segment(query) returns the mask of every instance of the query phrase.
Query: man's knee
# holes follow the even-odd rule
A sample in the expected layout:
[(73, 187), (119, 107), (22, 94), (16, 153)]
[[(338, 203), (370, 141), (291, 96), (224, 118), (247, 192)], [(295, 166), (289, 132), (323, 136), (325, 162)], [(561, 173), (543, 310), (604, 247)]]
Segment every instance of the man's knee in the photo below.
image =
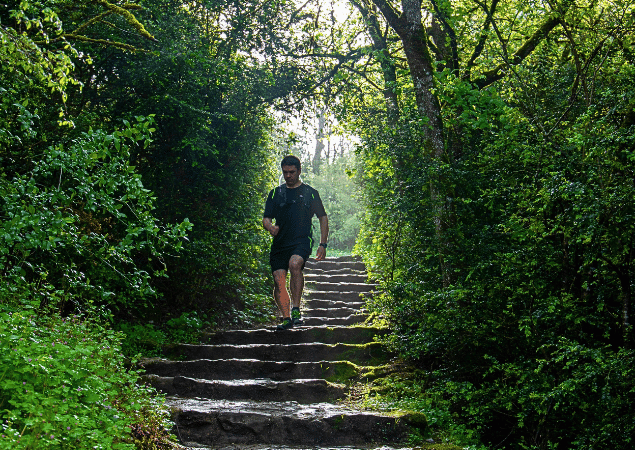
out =
[(293, 273), (297, 273), (302, 271), (304, 266), (304, 260), (301, 256), (297, 255), (292, 255), (289, 262), (289, 270)]
[(274, 285), (275, 289), (279, 290), (280, 289), (286, 284), (286, 278), (287, 272), (288, 271), (280, 269), (282, 270), (277, 270), (273, 272)]

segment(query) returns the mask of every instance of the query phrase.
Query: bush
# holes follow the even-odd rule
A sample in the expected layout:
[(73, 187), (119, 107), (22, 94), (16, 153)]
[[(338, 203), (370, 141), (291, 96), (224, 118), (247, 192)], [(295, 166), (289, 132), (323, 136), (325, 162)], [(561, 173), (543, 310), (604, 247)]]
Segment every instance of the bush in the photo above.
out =
[(154, 199), (130, 164), (130, 148), (137, 145), (147, 145), (150, 139), (152, 118), (137, 117), (137, 123), (110, 134), (97, 130), (84, 134), (69, 146), (58, 145), (47, 149), (42, 160), (36, 162), (32, 170), (0, 180), (0, 215), (6, 219), (0, 225), (0, 279), (4, 281), (0, 297), (25, 298), (9, 291), (30, 282), (28, 289), (40, 294), (38, 298), (31, 297), (30, 303), (62, 307), (71, 302), (68, 292), (76, 293), (72, 300), (76, 309), (83, 310), (90, 301), (110, 304), (114, 307), (136, 308), (146, 303), (157, 294), (152, 285), (152, 277), (164, 276), (167, 270), (163, 254), (180, 249), (186, 231), (192, 226), (186, 219), (177, 225), (164, 227), (153, 217)]
[(121, 334), (104, 328), (96, 321), (76, 316), (66, 319), (57, 316), (40, 318), (22, 313), (7, 311), (0, 313), (0, 419), (2, 423), (0, 438), (0, 449), (109, 449), (168, 448), (167, 411), (152, 389), (137, 385), (140, 372), (124, 369), (124, 359), (120, 351)]
[(121, 331), (125, 336), (121, 343), (122, 353), (129, 358), (133, 358), (139, 354), (149, 357), (160, 356), (162, 353), (162, 348), (167, 342), (167, 338), (164, 332), (155, 328), (154, 324), (149, 323), (143, 324), (124, 322), (119, 322), (114, 327), (117, 331)]

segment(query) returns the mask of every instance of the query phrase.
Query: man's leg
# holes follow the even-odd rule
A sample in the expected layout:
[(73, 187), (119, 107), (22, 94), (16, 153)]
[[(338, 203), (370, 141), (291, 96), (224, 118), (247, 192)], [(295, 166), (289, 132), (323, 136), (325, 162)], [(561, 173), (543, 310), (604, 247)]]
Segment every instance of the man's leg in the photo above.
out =
[(292, 255), (289, 262), (290, 282), (291, 296), (293, 307), (299, 307), (300, 305), (304, 284), (303, 272), (304, 260), (300, 255)]
[(300, 306), (304, 283), (303, 272), (302, 272), (304, 265), (304, 259), (298, 255), (292, 255), (289, 262), (290, 280), (291, 295), (293, 307), (291, 311), (291, 317), (294, 325), (302, 325), (302, 322), (300, 310)]
[(274, 299), (283, 318), (290, 317), (290, 299), (289, 294), (286, 287), (286, 281), (287, 271), (283, 269), (280, 269), (273, 272), (274, 284)]

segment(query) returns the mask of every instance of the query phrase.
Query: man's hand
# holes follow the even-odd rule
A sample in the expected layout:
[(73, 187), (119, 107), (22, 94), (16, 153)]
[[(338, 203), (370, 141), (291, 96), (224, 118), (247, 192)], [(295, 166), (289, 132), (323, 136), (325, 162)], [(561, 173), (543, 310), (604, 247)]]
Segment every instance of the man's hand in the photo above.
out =
[(280, 228), (278, 225), (274, 225), (271, 218), (267, 217), (263, 218), (263, 226), (273, 237), (277, 236), (280, 230)]
[[(320, 243), (326, 244), (327, 242), (329, 230), (328, 218), (325, 214), (324, 216), (318, 218), (320, 225)], [(325, 259), (326, 255), (326, 248), (320, 245), (317, 250), (316, 257), (316, 261), (321, 261)]]

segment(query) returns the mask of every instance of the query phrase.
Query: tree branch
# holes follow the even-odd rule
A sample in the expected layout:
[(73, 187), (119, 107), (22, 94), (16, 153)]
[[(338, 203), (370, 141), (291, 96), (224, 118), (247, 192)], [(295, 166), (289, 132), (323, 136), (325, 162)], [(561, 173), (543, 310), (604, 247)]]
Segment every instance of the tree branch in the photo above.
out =
[(508, 69), (523, 62), (552, 30), (562, 22), (562, 15), (559, 13), (554, 13), (547, 17), (544, 21), (527, 41), (512, 55), (511, 59), (500, 64), (495, 68), (484, 73), (484, 77), (474, 82), (474, 84), (478, 89), (482, 89), (505, 77), (505, 69)]
[(466, 66), (466, 71), (464, 77), (465, 80), (469, 81), (472, 67), (474, 67), (476, 59), (480, 56), (485, 47), (487, 40), (489, 27), (494, 23), (493, 17), (495, 13), (499, 0), (493, 0), (491, 7), (488, 11), (487, 5), (476, 0), (476, 4), (480, 6), (486, 14), (486, 18), (482, 28), (482, 31), (476, 46), (475, 47), (472, 55)]

